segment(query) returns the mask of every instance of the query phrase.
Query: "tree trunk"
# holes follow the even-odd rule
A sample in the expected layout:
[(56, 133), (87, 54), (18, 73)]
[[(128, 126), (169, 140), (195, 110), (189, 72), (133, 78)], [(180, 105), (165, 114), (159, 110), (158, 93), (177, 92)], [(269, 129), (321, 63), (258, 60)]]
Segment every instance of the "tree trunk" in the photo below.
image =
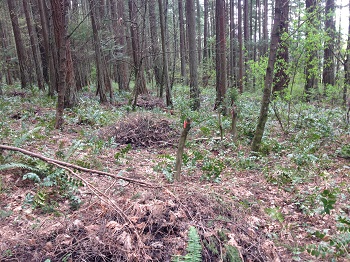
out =
[(263, 97), (262, 99), (260, 113), (254, 137), (252, 143), (251, 151), (258, 152), (260, 148), (260, 146), (268, 116), (268, 112), (271, 94), (271, 90), (275, 63), (277, 50), (283, 28), (281, 23), (283, 14), (283, 6), (288, 3), (289, 0), (276, 0), (274, 20), (273, 28), (271, 34), (271, 39), (269, 56), (264, 85)]
[(202, 59), (201, 39), (202, 35), (201, 28), (201, 10), (200, 1), (198, 0), (196, 0), (196, 5), (197, 13), (196, 17), (197, 27), (197, 41), (198, 59), (198, 64), (200, 64)]
[(162, 47), (163, 67), (163, 75), (162, 79), (164, 79), (166, 91), (166, 103), (167, 107), (172, 107), (172, 100), (171, 96), (170, 83), (168, 71), (168, 61), (166, 49), (165, 30), (164, 14), (163, 12), (162, 1), (164, 0), (158, 0), (160, 19), (161, 39)]
[(157, 20), (155, 12), (156, 8), (156, 4), (155, 0), (149, 0), (149, 20), (150, 26), (151, 48), (151, 52), (153, 63), (153, 69), (157, 88), (159, 91), (159, 97), (163, 97), (163, 86), (164, 82), (162, 78), (163, 74), (162, 67), (162, 63), (160, 53), (159, 42), (158, 38), (159, 40), (157, 29), (158, 28), (156, 20)]
[(34, 28), (32, 20), (32, 11), (30, 6), (31, 2), (30, 0), (23, 0), (23, 6), (26, 20), (28, 33), (30, 38), (31, 47), (33, 55), (34, 62), (38, 87), (40, 90), (44, 90), (44, 80), (42, 68), (42, 64), (41, 62), (38, 42), (37, 35)]
[(9, 45), (8, 40), (9, 39), (7, 27), (5, 22), (1, 16), (0, 21), (0, 42), (2, 50), (0, 59), (2, 59), (3, 63), (2, 68), (4, 71), (7, 86), (8, 85), (13, 85), (13, 79), (11, 71), (12, 62), (11, 55), (9, 52), (5, 52), (5, 50), (7, 50)]
[(137, 14), (138, 7), (135, 2), (137, 0), (128, 0), (129, 9), (130, 27), (131, 38), (132, 52), (134, 64), (135, 82), (135, 87), (134, 91), (135, 97), (133, 105), (134, 109), (136, 107), (137, 99), (138, 95), (147, 93), (146, 83), (145, 81), (143, 60), (141, 48), (141, 44), (139, 38), (139, 28), (140, 24), (138, 19)]
[(305, 89), (306, 97), (306, 101), (309, 102), (312, 93), (312, 89), (314, 89), (316, 85), (316, 79), (314, 65), (315, 64), (314, 60), (317, 59), (317, 53), (315, 49), (315, 47), (312, 43), (312, 37), (314, 29), (314, 22), (313, 24), (315, 13), (314, 15), (316, 4), (316, 0), (306, 0), (306, 11), (308, 19), (307, 24), (308, 22), (308, 26), (306, 34), (306, 41), (310, 44), (307, 44), (306, 49), (307, 54), (305, 74), (306, 80)]
[(29, 82), (28, 72), (26, 71), (27, 65), (27, 59), (26, 52), (21, 35), (18, 19), (16, 7), (16, 4), (14, 0), (7, 0), (10, 15), (12, 27), (14, 35), (18, 60), (20, 72), (21, 86), (22, 88), (26, 88)]
[(128, 75), (129, 69), (127, 58), (125, 33), (124, 22), (125, 18), (124, 9), (124, 2), (122, 1), (110, 0), (113, 25), (114, 32), (115, 36), (115, 42), (118, 46), (116, 66), (117, 66), (117, 79), (119, 90), (123, 90), (125, 91), (129, 90), (129, 79)]
[(325, 42), (324, 53), (323, 73), (323, 77), (324, 93), (325, 93), (328, 85), (335, 86), (335, 67), (334, 56), (335, 28), (334, 14), (335, 9), (334, 0), (326, 0), (325, 14), (326, 16), (325, 26), (326, 34), (328, 38)]
[(194, 1), (192, 0), (186, 0), (186, 11), (187, 33), (189, 49), (189, 57), (190, 79), (190, 88), (191, 110), (198, 110), (200, 106), (199, 94), (198, 81), (198, 59), (197, 61), (198, 56), (196, 46), (196, 32), (195, 27), (196, 23)]
[(100, 44), (99, 27), (96, 14), (98, 9), (96, 6), (96, 4), (95, 0), (89, 0), (89, 3), (91, 11), (90, 14), (93, 33), (94, 44), (95, 50), (95, 57), (97, 73), (97, 89), (96, 93), (99, 94), (100, 98), (100, 103), (107, 103), (107, 98), (106, 93), (107, 89), (109, 89), (107, 85), (109, 84), (106, 69), (107, 71), (106, 65), (103, 60), (103, 56)]
[(56, 110), (56, 116), (55, 129), (62, 129), (63, 125), (64, 99), (65, 95), (66, 83), (66, 75), (67, 71), (66, 66), (67, 58), (66, 60), (67, 49), (66, 42), (68, 18), (67, 17), (68, 0), (51, 0), (52, 14), (53, 25), (54, 27), (55, 39), (58, 53), (57, 56), (59, 60), (58, 69), (57, 75), (59, 80), (58, 83), (58, 98)]
[(226, 96), (226, 55), (225, 22), (225, 0), (216, 0), (216, 59), (216, 99), (215, 103), (214, 110), (219, 109), (220, 113), (226, 114), (225, 96)]
[[(184, 25), (183, 8), (183, 4), (182, 0), (178, 0), (178, 4), (179, 20), (180, 41), (180, 51), (181, 71), (181, 75), (182, 81), (186, 83), (186, 57), (185, 30)], [(207, 1), (209, 0), (205, 0)]]
[(55, 50), (52, 50), (52, 46), (50, 44), (50, 36), (49, 27), (48, 12), (45, 0), (38, 0), (38, 4), (41, 23), (43, 40), (45, 52), (46, 62), (47, 60), (49, 71), (49, 88), (48, 92), (49, 96), (53, 96), (57, 88), (57, 83), (58, 79), (57, 78), (55, 64), (55, 59), (54, 54), (55, 56)]
[(243, 0), (238, 0), (238, 33), (239, 51), (239, 64), (238, 66), (239, 68), (238, 85), (240, 93), (243, 93), (243, 85), (244, 73), (243, 54), (243, 43), (242, 24), (242, 8), (241, 1)]
[(267, 53), (268, 47), (268, 0), (263, 0), (264, 9), (263, 12), (263, 46), (262, 51), (263, 49), (262, 55), (265, 55)]
[(234, 17), (235, 19), (234, 11), (235, 13), (234, 6), (234, 2), (235, 1), (231, 0), (229, 1), (230, 5), (229, 11), (230, 27), (230, 31), (229, 35), (230, 39), (230, 46), (229, 65), (229, 82), (230, 80), (229, 86), (232, 87), (236, 87), (236, 78), (235, 74), (236, 62), (236, 43), (235, 28)]
[[(203, 41), (203, 45), (204, 43), (203, 50), (203, 60), (209, 59), (208, 58), (208, 26), (209, 20), (208, 16), (209, 12), (209, 5), (208, 1), (210, 0), (204, 0), (204, 24)], [(207, 61), (203, 61), (206, 62), (207, 64)]]
[[(276, 95), (287, 87), (289, 83), (289, 77), (287, 72), (289, 59), (288, 52), (289, 54), (288, 47), (288, 43), (284, 40), (285, 36), (279, 38), (276, 61), (276, 68), (273, 83), (273, 89), (272, 91), (274, 95)], [(284, 0), (283, 5), (281, 8), (281, 27), (280, 32), (281, 36), (284, 34), (288, 33), (288, 29), (289, 7), (289, 0)]]
[(70, 41), (68, 38), (66, 41), (66, 87), (65, 92), (64, 107), (67, 108), (72, 108), (78, 104), (78, 97), (77, 88), (74, 71), (70, 45)]
[[(350, 88), (350, 17), (349, 15), (348, 33), (347, 45), (346, 50), (346, 58), (344, 62), (344, 67), (345, 75), (343, 93), (343, 103), (346, 108), (347, 104), (347, 96), (348, 88)], [(350, 4), (349, 6), (349, 14), (350, 12)]]

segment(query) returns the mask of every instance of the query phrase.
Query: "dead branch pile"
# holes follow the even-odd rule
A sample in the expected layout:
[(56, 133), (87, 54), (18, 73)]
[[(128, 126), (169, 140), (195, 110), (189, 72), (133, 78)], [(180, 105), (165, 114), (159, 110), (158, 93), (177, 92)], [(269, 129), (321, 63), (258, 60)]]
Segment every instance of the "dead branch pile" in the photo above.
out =
[(164, 146), (171, 145), (175, 143), (174, 139), (178, 138), (178, 134), (172, 126), (172, 124), (169, 120), (165, 119), (153, 114), (137, 114), (133, 115), (130, 115), (119, 122), (116, 126), (116, 130), (115, 141), (121, 144), (130, 144), (134, 147), (143, 147), (160, 146)]
[(160, 108), (164, 108), (165, 106), (163, 100), (163, 99), (149, 95), (141, 95), (143, 96), (139, 96), (137, 100), (137, 104), (136, 105), (145, 109), (149, 109), (147, 110), (153, 109), (157, 107)]
[[(79, 211), (79, 216), (73, 216), (69, 219), (65, 218), (61, 223), (50, 223), (38, 229), (38, 233), (34, 235), (29, 239), (18, 242), (7, 241), (6, 248), (11, 248), (12, 253), (10, 258), (17, 258), (21, 261), (43, 261), (49, 257), (52, 261), (62, 261), (68, 258), (74, 261), (171, 261), (175, 255), (185, 255), (188, 241), (187, 233), (190, 225), (195, 226), (201, 239), (202, 251), (202, 261), (280, 261), (273, 243), (265, 238), (262, 231), (255, 228), (248, 224), (249, 216), (239, 211), (239, 207), (230, 199), (217, 199), (204, 191), (198, 191), (198, 184), (184, 187), (171, 188), (174, 194), (165, 188), (160, 195), (158, 191), (144, 191), (135, 199), (130, 198), (139, 191), (130, 189), (128, 197), (113, 197), (115, 202), (125, 213), (130, 219), (130, 223), (125, 222), (115, 210), (102, 202), (97, 201)], [(236, 250), (236, 260), (229, 250)]]

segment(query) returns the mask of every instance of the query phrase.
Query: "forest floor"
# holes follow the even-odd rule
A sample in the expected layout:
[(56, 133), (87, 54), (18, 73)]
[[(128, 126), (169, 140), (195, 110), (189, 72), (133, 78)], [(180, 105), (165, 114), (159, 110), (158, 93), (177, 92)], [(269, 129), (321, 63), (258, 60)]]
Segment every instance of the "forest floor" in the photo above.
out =
[[(83, 167), (116, 175), (118, 179), (95, 172), (85, 172), (73, 168), (69, 170), (15, 151), (6, 150), (0, 151), (0, 261), (289, 261), (349, 261), (350, 193), (350, 132), (344, 121), (342, 108), (294, 104), (289, 127), (282, 114), (283, 133), (275, 116), (271, 113), (260, 155), (251, 154), (249, 145), (254, 131), (259, 105), (258, 100), (243, 96), (238, 105), (240, 109), (237, 140), (233, 141), (229, 133), (230, 117), (223, 117), (221, 121), (224, 132), (221, 140), (217, 113), (211, 111), (214, 95), (203, 92), (202, 112), (189, 112), (185, 91), (177, 90), (174, 110), (165, 109), (160, 100), (147, 96), (141, 97), (137, 111), (132, 113), (129, 105), (121, 101), (113, 105), (101, 105), (86, 92), (77, 109), (66, 110), (64, 130), (53, 129), (55, 116), (54, 100), (34, 92), (8, 89), (0, 99), (1, 122), (0, 129), (0, 144), (14, 146), (48, 157)], [(185, 117), (191, 117), (192, 125), (186, 145), (180, 182), (173, 182), (173, 173), (178, 139), (182, 128), (181, 123)], [(191, 250), (190, 243), (200, 243), (200, 260), (194, 260), (196, 250)], [(199, 241), (191, 230), (191, 225), (199, 235)], [(126, 182), (123, 178), (133, 179)]]

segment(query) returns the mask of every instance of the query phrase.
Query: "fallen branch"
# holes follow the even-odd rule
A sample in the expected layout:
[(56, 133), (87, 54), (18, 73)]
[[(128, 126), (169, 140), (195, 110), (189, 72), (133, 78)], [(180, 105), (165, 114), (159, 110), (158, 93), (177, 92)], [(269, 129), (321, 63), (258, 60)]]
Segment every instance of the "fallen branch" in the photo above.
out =
[(126, 181), (132, 183), (138, 184), (142, 186), (148, 186), (146, 187), (157, 188), (161, 186), (156, 186), (149, 183), (134, 179), (130, 178), (122, 177), (107, 172), (91, 169), (86, 168), (66, 162), (49, 158), (33, 152), (20, 148), (0, 144), (0, 149), (4, 150), (17, 151), (29, 156), (33, 157), (38, 158), (48, 163), (61, 165), (62, 166), (71, 168), (85, 172), (90, 173), (94, 173), (111, 177), (117, 179)]

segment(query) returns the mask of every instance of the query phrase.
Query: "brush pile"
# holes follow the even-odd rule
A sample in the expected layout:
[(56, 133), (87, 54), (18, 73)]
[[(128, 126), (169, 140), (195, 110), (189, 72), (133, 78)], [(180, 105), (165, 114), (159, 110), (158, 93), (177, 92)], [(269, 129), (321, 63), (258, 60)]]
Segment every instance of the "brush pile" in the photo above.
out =
[(168, 120), (157, 115), (153, 114), (139, 114), (129, 115), (121, 120), (115, 127), (116, 134), (115, 135), (115, 141), (120, 144), (131, 144), (134, 148), (139, 147), (166, 146), (173, 145), (178, 136), (178, 132), (173, 128), (173, 124)]

